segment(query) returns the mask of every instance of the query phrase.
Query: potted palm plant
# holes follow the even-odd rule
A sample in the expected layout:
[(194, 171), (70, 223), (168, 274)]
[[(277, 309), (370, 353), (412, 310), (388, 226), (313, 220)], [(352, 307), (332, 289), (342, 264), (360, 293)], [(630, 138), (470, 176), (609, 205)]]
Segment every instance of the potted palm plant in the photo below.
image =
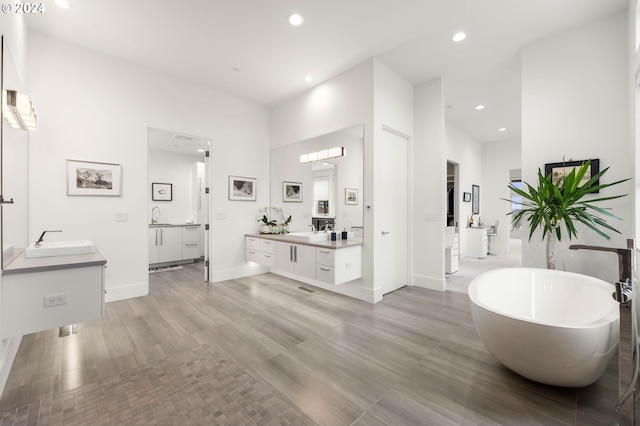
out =
[(511, 190), (522, 197), (521, 210), (511, 211), (513, 228), (524, 218), (529, 222), (529, 242), (537, 229), (542, 229), (542, 239), (546, 238), (546, 259), (547, 269), (555, 269), (555, 240), (561, 241), (564, 228), (569, 238), (577, 237), (576, 223), (581, 223), (607, 240), (611, 239), (605, 231), (621, 233), (608, 223), (605, 218), (621, 219), (605, 209), (595, 204), (623, 197), (627, 194), (605, 197), (584, 199), (588, 195), (593, 194), (603, 189), (630, 180), (626, 179), (607, 184), (599, 184), (599, 179), (607, 172), (607, 168), (590, 177), (586, 182), (582, 183), (590, 169), (590, 161), (586, 161), (579, 167), (575, 168), (554, 184), (551, 174), (545, 176), (538, 169), (538, 184), (536, 188), (525, 182), (526, 189), (520, 189), (511, 184), (508, 185)]

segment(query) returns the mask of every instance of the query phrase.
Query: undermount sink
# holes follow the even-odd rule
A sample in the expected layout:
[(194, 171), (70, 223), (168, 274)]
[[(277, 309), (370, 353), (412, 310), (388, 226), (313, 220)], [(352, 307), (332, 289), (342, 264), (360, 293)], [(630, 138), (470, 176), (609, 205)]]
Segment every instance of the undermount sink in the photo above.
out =
[(25, 258), (34, 258), (71, 255), (88, 254), (95, 253), (96, 249), (94, 243), (89, 240), (79, 240), (77, 241), (42, 242), (41, 242), (39, 246), (33, 244), (24, 249)]
[(320, 241), (325, 241), (329, 239), (329, 233), (323, 232), (314, 233), (310, 231), (304, 232), (295, 232), (287, 234), (287, 237), (291, 237), (298, 238), (302, 240), (311, 242)]

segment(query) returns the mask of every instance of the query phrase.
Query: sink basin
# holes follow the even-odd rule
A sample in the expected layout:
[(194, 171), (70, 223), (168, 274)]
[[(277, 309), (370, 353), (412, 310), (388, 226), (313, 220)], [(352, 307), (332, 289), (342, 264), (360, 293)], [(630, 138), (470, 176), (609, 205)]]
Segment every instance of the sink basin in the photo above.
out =
[(298, 238), (305, 241), (312, 242), (321, 241), (325, 241), (330, 238), (330, 234), (323, 232), (314, 233), (310, 231), (305, 232), (296, 232), (287, 234), (288, 237)]
[(78, 241), (43, 242), (39, 246), (31, 245), (24, 249), (25, 258), (33, 258), (57, 256), (75, 255), (82, 254), (88, 254), (95, 253), (96, 249), (94, 243), (89, 240), (80, 240)]

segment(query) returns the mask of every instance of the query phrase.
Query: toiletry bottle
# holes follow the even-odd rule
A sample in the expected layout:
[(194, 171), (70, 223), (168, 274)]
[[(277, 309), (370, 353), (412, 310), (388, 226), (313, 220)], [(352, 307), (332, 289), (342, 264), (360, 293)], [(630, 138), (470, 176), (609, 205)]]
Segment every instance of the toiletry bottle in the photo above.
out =
[(348, 236), (346, 229), (347, 228), (343, 228), (342, 237), (343, 240), (347, 240)]
[(473, 215), (473, 213), (472, 213), (469, 220), (469, 226), (472, 227), (473, 227), (474, 220)]
[(332, 231), (331, 234), (331, 239), (332, 241), (336, 241), (337, 239), (337, 233), (334, 231)]

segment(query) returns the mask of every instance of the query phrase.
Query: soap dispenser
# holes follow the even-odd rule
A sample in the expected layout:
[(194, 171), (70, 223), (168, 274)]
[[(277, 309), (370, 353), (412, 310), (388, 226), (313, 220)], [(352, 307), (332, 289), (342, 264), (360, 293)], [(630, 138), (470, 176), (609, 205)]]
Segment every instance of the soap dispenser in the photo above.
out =
[(343, 236), (341, 236), (343, 240), (347, 240), (348, 236), (348, 234), (345, 227), (344, 229), (343, 227), (342, 235)]

